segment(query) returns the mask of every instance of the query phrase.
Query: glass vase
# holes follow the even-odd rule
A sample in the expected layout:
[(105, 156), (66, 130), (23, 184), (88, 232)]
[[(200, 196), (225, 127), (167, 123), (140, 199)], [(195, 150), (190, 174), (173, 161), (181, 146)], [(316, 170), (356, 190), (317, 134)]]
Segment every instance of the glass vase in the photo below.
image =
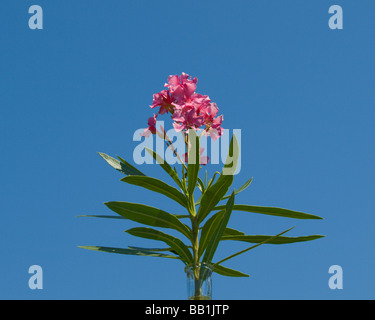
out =
[(213, 266), (205, 263), (193, 265), (186, 265), (185, 270), (187, 276), (187, 280), (188, 300), (212, 300), (212, 274), (213, 270)]

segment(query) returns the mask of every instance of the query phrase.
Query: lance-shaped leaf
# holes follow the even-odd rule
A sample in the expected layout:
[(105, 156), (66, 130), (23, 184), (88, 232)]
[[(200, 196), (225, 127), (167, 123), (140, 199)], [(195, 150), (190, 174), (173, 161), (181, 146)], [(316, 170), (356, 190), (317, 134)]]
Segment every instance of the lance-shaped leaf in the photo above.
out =
[(232, 236), (245, 235), (245, 233), (231, 228), (229, 228), (228, 227), (224, 230), (223, 237), (226, 236)]
[(164, 169), (166, 173), (171, 176), (171, 177), (182, 190), (183, 188), (182, 184), (177, 174), (169, 164), (159, 155), (154, 151), (146, 147), (145, 146), (146, 151), (151, 155), (153, 156), (153, 157), (160, 166)]
[[(204, 193), (200, 202), (200, 206), (197, 213), (198, 217), (198, 223), (201, 223), (222, 199), (222, 198), (227, 192), (233, 181), (233, 176), (229, 175), (221, 175), (217, 181), (208, 189)], [(225, 209), (225, 205), (223, 205), (221, 209)]]
[(299, 242), (310, 241), (318, 239), (324, 237), (324, 235), (314, 235), (294, 237), (290, 237), (280, 236), (276, 238), (273, 238), (273, 236), (265, 235), (223, 235), (221, 239), (222, 240), (230, 240), (246, 242), (251, 243), (260, 243), (265, 241), (268, 240), (267, 243), (270, 244), (287, 244)]
[(214, 264), (213, 267), (213, 271), (221, 275), (231, 277), (249, 277), (249, 275), (233, 269), (228, 268), (218, 264)]
[(160, 253), (147, 251), (138, 249), (112, 248), (114, 247), (93, 246), (77, 246), (80, 248), (97, 251), (111, 253), (123, 254), (128, 255), (146, 256), (155, 257), (169, 258), (176, 259), (180, 259), (179, 257), (172, 255), (168, 255)]
[(151, 228), (140, 227), (134, 228), (124, 231), (134, 236), (149, 239), (161, 241), (165, 242), (168, 245), (175, 251), (186, 264), (189, 264), (193, 262), (193, 258), (191, 253), (187, 246), (179, 239), (175, 237), (157, 230)]
[(233, 175), (236, 170), (239, 156), (239, 147), (237, 139), (235, 135), (233, 134), (229, 147), (228, 155), (223, 169), (221, 174), (216, 182), (207, 188), (199, 202), (200, 206), (197, 214), (198, 216), (198, 223), (201, 223), (207, 216), (223, 198), (227, 192), (229, 188), (233, 182)]
[(216, 171), (214, 172), (216, 173), (214, 173), (212, 178), (208, 181), (207, 188), (205, 189), (207, 189), (212, 185), (215, 180), (217, 174), (221, 175), (220, 174), (220, 172)]
[(173, 251), (173, 249), (169, 247), (170, 248), (145, 248), (133, 246), (128, 246), (129, 249), (140, 250), (144, 251), (159, 252), (169, 251), (169, 252)]
[(230, 218), (235, 199), (234, 190), (230, 198), (228, 199), (223, 216), (220, 220), (219, 224), (209, 241), (203, 257), (203, 262), (211, 263), (217, 248), (225, 229)]
[[(241, 186), (238, 190), (237, 189), (235, 195), (236, 193), (236, 195), (245, 190), (251, 183), (253, 179), (252, 177), (250, 180), (249, 178), (249, 180), (245, 182), (245, 184)], [(229, 195), (228, 195), (224, 197), (221, 199), (223, 200), (227, 199), (231, 196)]]
[[(209, 219), (208, 219), (204, 225), (201, 229), (201, 234), (199, 242), (199, 255), (200, 257), (206, 248), (209, 241), (213, 235), (217, 228), (225, 212), (225, 210), (223, 210), (218, 212)], [(246, 234), (242, 232), (231, 228), (226, 227), (223, 232), (222, 239), (226, 236), (235, 236), (244, 235)]]
[(174, 215), (179, 219), (190, 218), (190, 215)]
[[(247, 205), (236, 204), (233, 208), (234, 211), (240, 211), (256, 213), (276, 216), (292, 218), (297, 219), (324, 219), (320, 217), (315, 215), (295, 211), (287, 209), (272, 207), (267, 207)], [(221, 210), (225, 207), (224, 205), (220, 205), (215, 207), (215, 210)]]
[(114, 219), (118, 219), (127, 220), (126, 218), (118, 215), (117, 216), (113, 215), (79, 215), (76, 217), (92, 217), (97, 218)]
[(196, 133), (195, 130), (191, 129), (189, 131), (189, 136), (188, 136), (191, 147), (188, 151), (188, 163), (187, 167), (188, 167), (187, 173), (188, 181), (188, 193), (190, 196), (193, 194), (197, 184), (198, 175), (200, 168), (200, 149), (199, 138)]
[(207, 247), (208, 244), (213, 235), (216, 231), (222, 219), (225, 212), (225, 210), (221, 210), (223, 211), (218, 212), (209, 219), (206, 222), (202, 228), (199, 243), (198, 256), (201, 257), (201, 256)]
[(153, 207), (135, 203), (123, 202), (118, 202), (117, 201), (104, 203), (108, 208), (122, 216), (130, 220), (143, 224), (156, 227), (170, 228), (178, 231), (185, 235), (188, 239), (192, 240), (191, 230), (188, 226), (184, 224), (175, 216), (162, 210)]
[(122, 163), (123, 164), (127, 167), (130, 173), (128, 174), (131, 175), (144, 175), (143, 173), (129, 163), (119, 156), (117, 156), (118, 158)]
[(187, 200), (184, 194), (175, 188), (160, 180), (152, 177), (144, 176), (130, 175), (132, 176), (127, 176), (121, 179), (121, 181), (134, 185), (140, 186), (147, 189), (161, 194), (170, 198), (178, 203), (182, 206), (186, 208), (187, 206)]
[(128, 246), (129, 249), (137, 249), (146, 251), (157, 252), (161, 252), (168, 251), (174, 254), (178, 257), (180, 258), (177, 253), (176, 251), (175, 251), (171, 248), (144, 248), (140, 247)]
[(120, 161), (104, 153), (98, 152), (99, 155), (110, 165), (117, 170), (126, 175), (144, 175), (142, 172), (137, 169), (121, 158), (119, 156)]
[(294, 227), (291, 228), (286, 230), (278, 234), (263, 241), (257, 244), (246, 249), (240, 251), (227, 257), (223, 259), (218, 262), (217, 263), (217, 264), (221, 264), (221, 263), (230, 259), (246, 252), (255, 248), (272, 240), (278, 237), (294, 228)]
[[(79, 215), (76, 217), (91, 217), (98, 218), (113, 219), (128, 220), (128, 219), (122, 216), (116, 215)], [(176, 213), (175, 217), (179, 219), (190, 218), (190, 215), (177, 215)]]
[(200, 197), (198, 199), (195, 203), (195, 206), (199, 205), (204, 194), (205, 193), (201, 193)]
[(205, 186), (202, 180), (198, 177), (197, 178), (198, 185), (197, 185), (201, 192), (204, 193), (205, 189)]

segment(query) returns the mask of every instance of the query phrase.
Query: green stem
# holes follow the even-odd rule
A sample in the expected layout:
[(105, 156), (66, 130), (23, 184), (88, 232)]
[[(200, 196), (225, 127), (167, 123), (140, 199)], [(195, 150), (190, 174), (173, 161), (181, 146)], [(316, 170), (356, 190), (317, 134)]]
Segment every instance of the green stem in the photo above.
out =
[(194, 196), (192, 195), (188, 198), (189, 204), (188, 208), (192, 224), (192, 241), (193, 255), (194, 285), (194, 300), (201, 300), (201, 288), (199, 276), (200, 275), (199, 264), (199, 224), (197, 218), (195, 206)]
[[(193, 194), (189, 194), (185, 191), (188, 201), (188, 209), (192, 225), (192, 239), (193, 259), (194, 281), (194, 295), (193, 300), (202, 300), (201, 289), (200, 273), (199, 252), (199, 223), (197, 217), (195, 202)], [(186, 146), (187, 150), (187, 159), (188, 157), (189, 151), (188, 138), (188, 134), (182, 132)], [(186, 173), (188, 169), (185, 165)], [(184, 179), (184, 174), (183, 177)]]
[(167, 146), (176, 156), (180, 162), (184, 167), (187, 171), (187, 168), (184, 162), (178, 154), (174, 147), (172, 142), (170, 138), (167, 136), (165, 131), (162, 133), (160, 133), (157, 129), (156, 132), (159, 136), (161, 138), (165, 140)]
[(194, 275), (195, 279), (194, 284), (195, 288), (194, 293), (194, 300), (200, 300), (199, 298), (201, 295), (201, 288), (199, 278), (200, 273), (199, 266), (199, 229), (197, 221), (196, 216), (194, 217), (193, 228), (193, 238), (194, 242), (193, 247), (194, 267)]

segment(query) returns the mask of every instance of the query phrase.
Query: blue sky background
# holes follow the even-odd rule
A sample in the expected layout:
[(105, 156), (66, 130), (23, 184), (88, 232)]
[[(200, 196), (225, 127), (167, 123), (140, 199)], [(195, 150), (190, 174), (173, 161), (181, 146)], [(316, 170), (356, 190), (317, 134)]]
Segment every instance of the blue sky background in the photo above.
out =
[[(182, 263), (176, 260), (116, 255), (83, 250), (77, 245), (129, 246), (161, 246), (163, 244), (130, 236), (122, 231), (138, 225), (134, 222), (76, 217), (81, 214), (110, 214), (103, 203), (111, 200), (138, 202), (156, 206), (176, 214), (179, 207), (160, 196), (119, 181), (122, 175), (110, 167), (97, 155), (98, 151), (132, 160), (134, 131), (145, 126), (151, 112), (152, 94), (160, 91), (169, 75), (184, 72), (199, 78), (197, 92), (209, 95), (224, 115), (224, 128), (242, 130), (242, 168), (233, 185), (237, 188), (250, 178), (254, 178), (252, 185), (235, 199), (237, 203), (283, 207), (323, 216), (324, 220), (297, 220), (239, 212), (233, 212), (230, 226), (251, 234), (275, 234), (293, 226), (290, 236), (325, 234), (325, 238), (310, 242), (279, 246), (265, 245), (229, 261), (225, 265), (250, 274), (250, 278), (229, 278), (214, 274), (213, 280), (213, 299), (375, 299), (374, 248), (374, 143), (375, 1), (187, 1), (78, 1), (66, 0), (8, 1), (1, 6), (2, 23), (0, 61), (0, 181), (0, 236), (0, 299), (186, 299), (186, 283)], [(328, 26), (328, 7), (339, 3), (344, 9), (344, 30), (331, 30)], [(28, 9), (31, 4), (41, 5), (44, 11), (44, 30), (28, 29)], [(44, 273), (44, 290), (30, 290), (28, 268), (33, 264), (41, 265)], [(344, 290), (331, 290), (328, 286), (330, 265), (341, 265), (344, 275)], [(218, 258), (247, 247), (245, 243), (225, 242), (217, 251)], [(141, 170), (157, 178), (167, 177), (158, 166), (144, 165)], [(209, 173), (218, 169), (209, 166)]]

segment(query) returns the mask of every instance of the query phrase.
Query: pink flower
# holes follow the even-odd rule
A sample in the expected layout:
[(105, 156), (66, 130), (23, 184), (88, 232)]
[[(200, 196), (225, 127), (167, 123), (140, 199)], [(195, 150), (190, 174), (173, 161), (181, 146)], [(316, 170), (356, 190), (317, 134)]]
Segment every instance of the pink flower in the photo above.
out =
[(214, 141), (218, 139), (221, 135), (222, 136), (224, 129), (222, 127), (212, 128), (212, 127), (210, 128), (205, 130), (205, 134), (206, 136), (209, 135)]
[[(206, 165), (209, 161), (209, 157), (207, 156), (202, 156), (202, 153), (203, 155), (205, 149), (202, 147), (200, 147), (200, 156), (201, 154), (200, 160), (200, 164), (202, 165)], [(188, 158), (187, 153), (184, 153), (182, 157), (183, 161), (186, 163), (188, 162)]]
[(221, 126), (223, 120), (223, 116), (221, 115), (217, 117), (216, 116), (219, 110), (216, 104), (217, 103), (211, 103), (204, 108), (203, 107), (201, 111), (204, 116), (204, 122), (206, 127), (205, 130), (205, 135), (209, 134), (213, 140), (215, 140), (222, 135), (223, 131), (223, 129)]
[(177, 100), (177, 102), (181, 101), (182, 100), (188, 100), (194, 93), (196, 89), (197, 78), (191, 79), (188, 74), (183, 73), (179, 76), (175, 75), (168, 76), (168, 83), (164, 85), (166, 86), (164, 87), (168, 87), (169, 93), (170, 91), (172, 97)]
[(161, 91), (153, 95), (153, 102), (150, 108), (160, 107), (159, 112), (148, 120), (148, 127), (142, 135), (147, 137), (152, 133), (157, 133), (155, 126), (157, 115), (161, 114), (170, 113), (173, 121), (173, 126), (177, 132), (182, 131), (187, 131), (190, 129), (198, 130), (203, 127), (205, 135), (210, 135), (215, 140), (222, 135), (223, 129), (221, 126), (223, 119), (223, 115), (217, 116), (218, 110), (216, 103), (211, 102), (209, 96), (200, 94), (195, 92), (197, 85), (197, 78), (191, 78), (188, 74), (183, 73), (179, 76), (177, 75), (170, 75), (166, 84), (167, 89)]
[(151, 116), (148, 120), (148, 126), (141, 135), (142, 136), (149, 137), (151, 133), (154, 134), (156, 133), (156, 127), (157, 115), (154, 114), (152, 118)]
[(171, 108), (173, 108), (172, 104), (174, 100), (172, 98), (168, 90), (162, 90), (162, 91), (153, 95), (153, 104), (150, 106), (151, 108), (160, 107), (159, 112), (159, 114), (163, 114), (169, 111), (171, 111)]
[(194, 93), (191, 97), (190, 100), (192, 104), (196, 107), (198, 113), (199, 112), (200, 112), (209, 105), (211, 101), (208, 95), (202, 95), (198, 93)]
[(217, 103), (210, 103), (201, 108), (201, 111), (204, 116), (205, 122), (207, 125), (211, 125), (212, 122), (217, 114), (219, 109), (218, 108), (216, 104)]
[(178, 132), (183, 130), (188, 132), (189, 128), (192, 128), (198, 130), (199, 127), (203, 125), (204, 121), (204, 117), (198, 114), (196, 109), (193, 105), (189, 105), (185, 104), (181, 109), (176, 110), (173, 115), (172, 118), (174, 121), (173, 125), (175, 129)]

